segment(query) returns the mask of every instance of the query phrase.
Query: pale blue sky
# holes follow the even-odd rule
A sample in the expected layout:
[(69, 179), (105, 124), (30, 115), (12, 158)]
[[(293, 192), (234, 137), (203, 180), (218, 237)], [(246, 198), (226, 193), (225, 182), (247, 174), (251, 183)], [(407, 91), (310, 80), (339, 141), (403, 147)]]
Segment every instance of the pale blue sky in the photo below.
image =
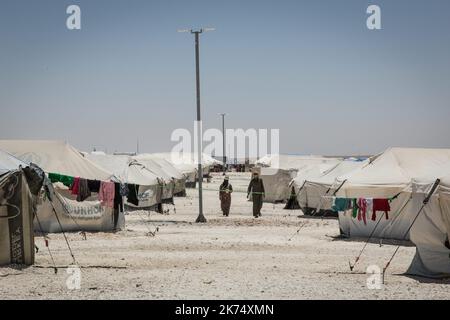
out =
[[(2, 0), (0, 4), (0, 139), (63, 139), (88, 152), (94, 146), (113, 151), (133, 151), (139, 137), (142, 152), (166, 151), (171, 149), (170, 134), (176, 128), (192, 128), (195, 115), (195, 74), (193, 36), (175, 32), (183, 27), (212, 26), (218, 30), (201, 36), (202, 107), (205, 127), (220, 127), (219, 111), (228, 113), (226, 126), (236, 128), (280, 128), (281, 152), (301, 154), (365, 154), (378, 152), (390, 146), (450, 147), (450, 0), (396, 0), (260, 1), (196, 1), (92, 0), (88, 1), (44, 0), (36, 1)], [(82, 9), (82, 31), (66, 30), (66, 6), (77, 3)], [(382, 30), (372, 32), (366, 28), (366, 9), (369, 4), (378, 4), (382, 11)]]

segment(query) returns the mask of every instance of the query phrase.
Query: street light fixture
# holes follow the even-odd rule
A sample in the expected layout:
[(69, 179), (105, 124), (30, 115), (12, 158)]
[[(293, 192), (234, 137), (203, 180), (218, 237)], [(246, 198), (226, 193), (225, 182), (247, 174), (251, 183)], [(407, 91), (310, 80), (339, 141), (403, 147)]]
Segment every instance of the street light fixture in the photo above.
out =
[(182, 33), (189, 32), (195, 36), (195, 42), (196, 76), (196, 89), (197, 111), (197, 142), (198, 152), (198, 171), (199, 193), (199, 214), (196, 220), (196, 223), (203, 223), (207, 222), (207, 221), (203, 213), (202, 180), (203, 182), (202, 157), (203, 146), (202, 144), (201, 121), (200, 94), (200, 81), (199, 58), (199, 35), (204, 32), (213, 31), (216, 29), (212, 28), (201, 28), (199, 29), (184, 29), (177, 31)]

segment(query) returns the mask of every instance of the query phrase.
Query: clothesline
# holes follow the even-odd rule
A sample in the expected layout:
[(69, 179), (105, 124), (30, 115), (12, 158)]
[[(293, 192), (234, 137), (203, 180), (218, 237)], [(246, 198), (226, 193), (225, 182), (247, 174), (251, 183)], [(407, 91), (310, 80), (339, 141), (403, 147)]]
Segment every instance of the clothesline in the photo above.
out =
[(77, 201), (81, 202), (91, 197), (92, 193), (98, 193), (98, 199), (102, 204), (103, 206), (116, 209), (123, 209), (123, 197), (127, 197), (127, 201), (137, 206), (139, 205), (138, 195), (139, 185), (127, 184), (119, 183), (111, 181), (103, 181), (87, 179), (54, 173), (48, 173), (49, 180), (53, 183), (59, 182), (68, 187), (72, 194), (77, 196)]
[(384, 212), (387, 221), (389, 218), (389, 213), (391, 210), (390, 203), (397, 198), (401, 193), (389, 198), (352, 198), (332, 197), (332, 210), (338, 212), (346, 212), (350, 210), (352, 211), (352, 217), (367, 224), (367, 215), (372, 212), (371, 219), (372, 221), (376, 221), (376, 216), (377, 212)]

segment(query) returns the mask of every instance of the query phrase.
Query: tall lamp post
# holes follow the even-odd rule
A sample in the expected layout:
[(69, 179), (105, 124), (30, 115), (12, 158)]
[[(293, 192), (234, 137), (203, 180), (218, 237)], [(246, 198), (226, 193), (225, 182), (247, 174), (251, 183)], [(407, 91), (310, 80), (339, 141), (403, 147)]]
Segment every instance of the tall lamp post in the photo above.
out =
[(222, 127), (223, 145), (223, 174), (224, 176), (227, 170), (227, 166), (226, 147), (226, 143), (225, 124), (225, 118), (226, 114), (225, 113), (221, 113), (219, 114), (222, 118)]
[(199, 28), (201, 29), (179, 30), (177, 32), (189, 32), (195, 36), (195, 49), (196, 71), (196, 90), (197, 112), (197, 138), (198, 160), (198, 171), (199, 193), (199, 214), (196, 220), (196, 223), (203, 223), (207, 222), (207, 221), (203, 213), (203, 208), (202, 185), (203, 180), (202, 159), (202, 133), (201, 118), (200, 95), (200, 80), (199, 57), (199, 35), (204, 32), (210, 31), (214, 31), (214, 28)]

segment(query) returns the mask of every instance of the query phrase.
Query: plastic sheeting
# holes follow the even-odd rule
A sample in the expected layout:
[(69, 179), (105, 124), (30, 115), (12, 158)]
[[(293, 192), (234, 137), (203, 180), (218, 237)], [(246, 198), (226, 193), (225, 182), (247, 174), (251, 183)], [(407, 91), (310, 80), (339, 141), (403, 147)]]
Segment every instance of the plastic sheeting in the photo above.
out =
[(33, 200), (23, 173), (20, 169), (6, 173), (0, 177), (0, 265), (15, 264), (21, 264), (30, 265), (34, 263), (34, 243), (33, 220)]
[(42, 199), (42, 203), (38, 207), (37, 217), (34, 222), (34, 230), (48, 233), (56, 233), (70, 231), (74, 232), (79, 231), (104, 232), (123, 229), (125, 225), (124, 215), (117, 210), (115, 213), (113, 208), (103, 206), (99, 200), (94, 195), (82, 202), (77, 202), (68, 190), (56, 190), (51, 195), (52, 201), (46, 198)]

